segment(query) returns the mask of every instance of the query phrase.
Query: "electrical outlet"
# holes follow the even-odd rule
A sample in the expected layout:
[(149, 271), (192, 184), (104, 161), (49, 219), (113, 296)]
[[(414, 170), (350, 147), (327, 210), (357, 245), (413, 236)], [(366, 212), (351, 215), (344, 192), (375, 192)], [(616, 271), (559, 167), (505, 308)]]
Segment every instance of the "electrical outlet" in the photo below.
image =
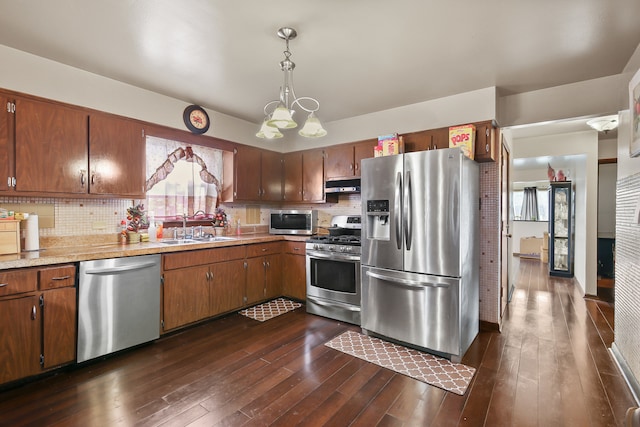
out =
[(95, 230), (105, 230), (107, 227), (107, 225), (105, 221), (96, 221), (92, 223), (92, 229)]

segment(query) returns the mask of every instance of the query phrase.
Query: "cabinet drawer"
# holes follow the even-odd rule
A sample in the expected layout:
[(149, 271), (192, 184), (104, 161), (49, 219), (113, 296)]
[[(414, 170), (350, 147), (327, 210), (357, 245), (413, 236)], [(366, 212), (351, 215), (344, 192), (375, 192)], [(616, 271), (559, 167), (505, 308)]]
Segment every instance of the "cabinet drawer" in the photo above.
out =
[(272, 243), (256, 244), (247, 246), (247, 258), (257, 257), (264, 255), (282, 253), (282, 242), (274, 242)]
[(289, 241), (284, 242), (284, 244), (285, 249), (284, 250), (286, 253), (298, 255), (305, 255), (305, 242)]
[(75, 284), (75, 279), (76, 269), (75, 265), (64, 265), (47, 268), (38, 269), (39, 277), (38, 286), (40, 290), (44, 290), (67, 287), (73, 287)]
[(189, 267), (239, 259), (244, 259), (246, 251), (245, 246), (232, 246), (230, 247), (207, 249), (169, 254), (163, 256), (163, 269), (166, 270)]
[(0, 273), (0, 296), (4, 296), (9, 295), (33, 291), (35, 291), (37, 287), (37, 270), (33, 269), (19, 269), (17, 270), (7, 270)]

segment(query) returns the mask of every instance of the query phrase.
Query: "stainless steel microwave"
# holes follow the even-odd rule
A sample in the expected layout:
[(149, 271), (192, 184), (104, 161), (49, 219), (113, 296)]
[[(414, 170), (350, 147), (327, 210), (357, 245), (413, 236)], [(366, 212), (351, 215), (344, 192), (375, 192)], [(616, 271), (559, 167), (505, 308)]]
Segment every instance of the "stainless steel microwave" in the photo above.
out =
[(271, 210), (269, 217), (269, 233), (274, 234), (310, 235), (316, 234), (317, 230), (318, 213), (317, 210)]

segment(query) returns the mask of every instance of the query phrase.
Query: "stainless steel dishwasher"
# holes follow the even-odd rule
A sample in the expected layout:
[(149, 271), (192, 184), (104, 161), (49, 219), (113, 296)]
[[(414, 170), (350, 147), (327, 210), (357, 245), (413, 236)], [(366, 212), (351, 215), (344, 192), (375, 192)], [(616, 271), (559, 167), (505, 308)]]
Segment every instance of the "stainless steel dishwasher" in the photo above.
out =
[(77, 361), (81, 362), (157, 339), (159, 335), (161, 274), (160, 269), (160, 255), (139, 256), (81, 262), (79, 267), (78, 312), (78, 336)]

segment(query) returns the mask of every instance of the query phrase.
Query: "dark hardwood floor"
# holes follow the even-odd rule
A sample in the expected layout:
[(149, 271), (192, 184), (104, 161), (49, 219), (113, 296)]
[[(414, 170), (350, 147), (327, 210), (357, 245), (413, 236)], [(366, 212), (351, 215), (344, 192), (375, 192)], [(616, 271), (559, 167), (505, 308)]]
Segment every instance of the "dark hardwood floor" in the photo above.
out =
[(28, 425), (41, 426), (210, 426), (217, 425), (236, 426), (347, 425), (370, 426), (618, 426), (623, 425), (625, 412), (635, 402), (608, 351), (613, 338), (613, 309), (609, 303), (580, 297), (570, 279), (549, 278), (545, 265), (536, 260), (521, 260), (519, 279), (507, 312), (502, 333), (481, 331), (462, 361), (478, 370), (465, 396), (458, 396), (344, 354), (322, 344), (346, 330), (360, 328), (308, 314), (301, 309), (262, 323), (234, 314), (159, 340), (152, 344), (0, 393), (0, 426)]

